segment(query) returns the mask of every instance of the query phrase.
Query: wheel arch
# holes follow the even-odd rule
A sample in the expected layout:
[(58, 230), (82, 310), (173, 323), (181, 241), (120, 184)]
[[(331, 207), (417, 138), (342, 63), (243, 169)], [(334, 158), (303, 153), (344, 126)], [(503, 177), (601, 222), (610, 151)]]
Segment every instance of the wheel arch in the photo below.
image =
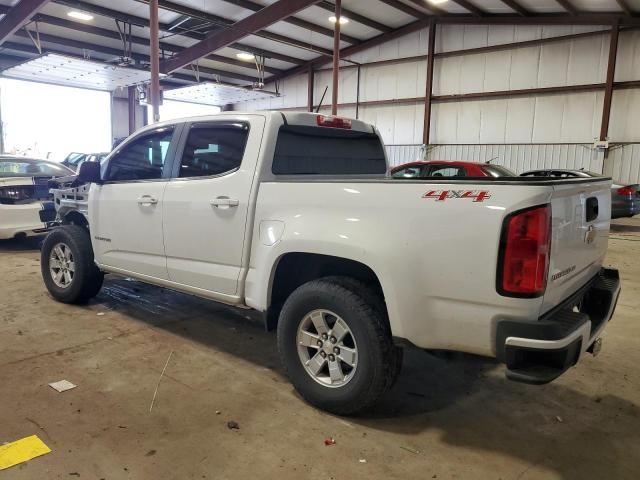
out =
[(304, 252), (288, 252), (281, 255), (272, 266), (267, 297), (267, 309), (265, 321), (267, 329), (271, 330), (276, 327), (279, 313), (285, 301), (294, 290), (305, 283), (320, 278), (335, 276), (351, 277), (364, 283), (377, 293), (385, 304), (384, 291), (379, 277), (371, 267), (359, 261), (344, 257), (323, 254)]
[(62, 223), (65, 225), (75, 225), (87, 228), (90, 226), (87, 219), (81, 212), (74, 210), (65, 214), (62, 219)]

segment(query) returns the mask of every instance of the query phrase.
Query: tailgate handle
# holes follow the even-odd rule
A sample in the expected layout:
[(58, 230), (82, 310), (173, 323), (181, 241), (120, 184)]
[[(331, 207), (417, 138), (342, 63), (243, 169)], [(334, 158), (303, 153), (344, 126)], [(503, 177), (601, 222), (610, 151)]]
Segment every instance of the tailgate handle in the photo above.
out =
[(590, 222), (596, 219), (598, 216), (599, 211), (598, 200), (596, 197), (591, 197), (586, 200), (586, 222)]

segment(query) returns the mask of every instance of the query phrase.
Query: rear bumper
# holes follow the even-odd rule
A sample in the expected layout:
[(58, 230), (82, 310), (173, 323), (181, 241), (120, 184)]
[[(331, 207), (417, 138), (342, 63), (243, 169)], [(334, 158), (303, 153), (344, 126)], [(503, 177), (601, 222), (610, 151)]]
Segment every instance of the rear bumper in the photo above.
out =
[(9, 239), (19, 235), (24, 235), (28, 236), (40, 234), (46, 232), (49, 227), (49, 222), (55, 218), (55, 210), (53, 202), (37, 202), (19, 205), (0, 205), (0, 239)]
[(640, 198), (633, 198), (635, 199), (620, 201), (615, 199), (612, 203), (612, 218), (621, 218), (634, 216), (640, 213)]
[(497, 358), (507, 365), (506, 377), (512, 380), (533, 384), (544, 384), (552, 381), (578, 362), (581, 355), (591, 347), (598, 338), (613, 314), (619, 297), (620, 287), (618, 270), (603, 268), (594, 278), (560, 305), (534, 322), (504, 321), (498, 323), (496, 333)]

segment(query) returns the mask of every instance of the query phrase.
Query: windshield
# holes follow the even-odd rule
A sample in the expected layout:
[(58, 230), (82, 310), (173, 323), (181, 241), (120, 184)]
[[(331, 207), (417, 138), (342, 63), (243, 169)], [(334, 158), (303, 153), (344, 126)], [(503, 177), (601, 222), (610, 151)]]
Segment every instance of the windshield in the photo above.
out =
[(9, 159), (0, 159), (0, 177), (22, 177), (45, 176), (63, 176), (74, 175), (73, 171), (60, 164), (40, 160), (13, 158)]
[(497, 165), (483, 165), (483, 170), (491, 176), (494, 177), (503, 177), (516, 176), (515, 172), (514, 172), (507, 168), (503, 166)]

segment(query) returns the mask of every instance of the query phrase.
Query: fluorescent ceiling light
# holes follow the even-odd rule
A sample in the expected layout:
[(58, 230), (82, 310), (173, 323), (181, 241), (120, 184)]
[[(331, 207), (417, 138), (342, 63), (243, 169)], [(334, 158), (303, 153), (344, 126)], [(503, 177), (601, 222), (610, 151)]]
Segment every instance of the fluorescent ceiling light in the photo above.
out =
[(242, 60), (249, 61), (255, 59), (254, 54), (246, 52), (241, 52), (236, 54), (237, 58), (241, 59)]
[[(339, 20), (341, 25), (343, 25), (349, 23), (349, 19), (343, 16), (341, 16)], [(335, 16), (331, 16), (330, 18), (329, 16), (329, 21), (335, 24), (336, 22), (337, 21)]]
[(92, 15), (85, 13), (77, 11), (70, 11), (66, 14), (70, 17), (80, 20), (85, 21), (89, 21), (95, 19)]
[(430, 2), (428, 3), (435, 4), (440, 4), (444, 3), (449, 0), (427, 0)]

